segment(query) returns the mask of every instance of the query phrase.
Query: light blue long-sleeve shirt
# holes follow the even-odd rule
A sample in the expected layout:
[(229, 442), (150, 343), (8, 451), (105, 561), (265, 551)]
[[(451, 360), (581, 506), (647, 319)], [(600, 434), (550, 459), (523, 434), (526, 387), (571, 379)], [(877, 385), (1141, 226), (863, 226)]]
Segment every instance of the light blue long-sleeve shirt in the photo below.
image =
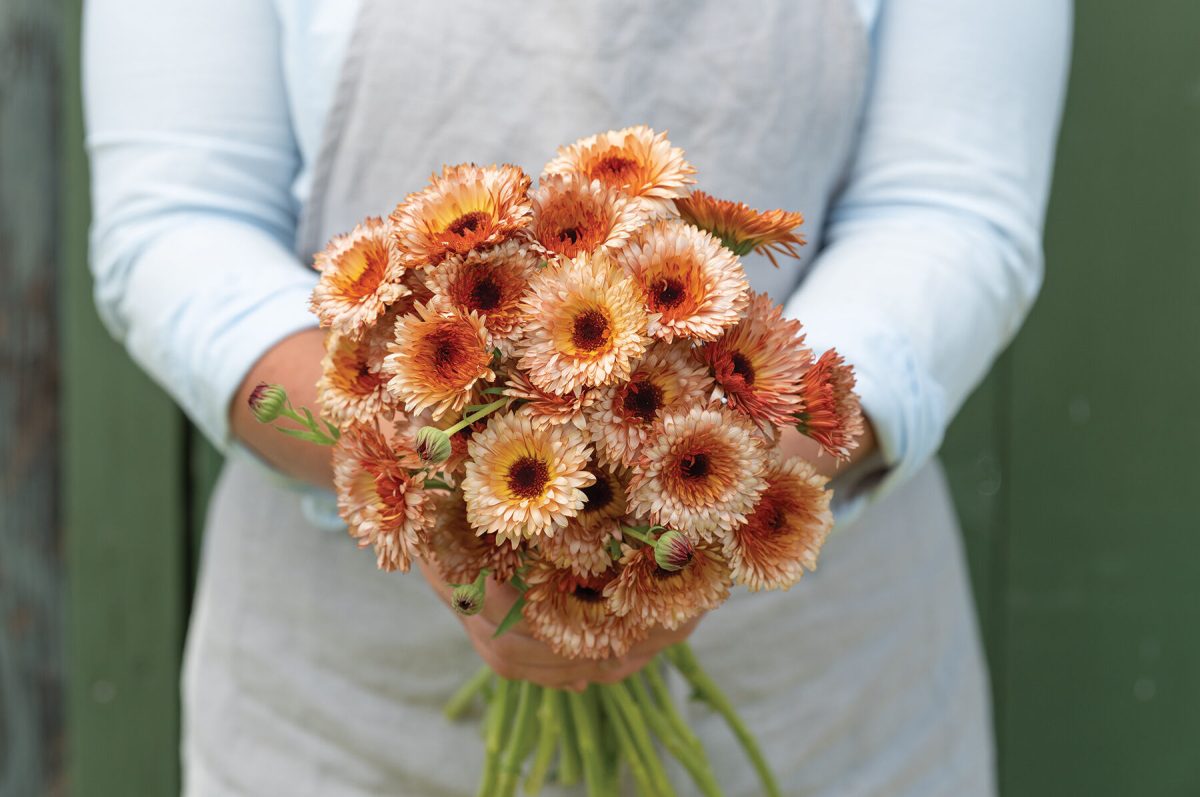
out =
[[(342, 57), (358, 4), (350, 0), (216, 0), (164, 3), (147, 0), (91, 0), (85, 7), (85, 95), (93, 193), (92, 262), (99, 310), (110, 329), (219, 447), (229, 445), (228, 405), (248, 370), (275, 342), (316, 323), (306, 305), (316, 274), (290, 250)], [(1070, 32), (1070, 0), (853, 0), (872, 36), (872, 76), (860, 142), (845, 189), (829, 212), (826, 247), (785, 309), (803, 321), (814, 350), (836, 347), (856, 367), (865, 411), (874, 425), (891, 484), (900, 483), (936, 451), (949, 420), (1024, 319), (1042, 281), (1041, 229), (1067, 64)]]

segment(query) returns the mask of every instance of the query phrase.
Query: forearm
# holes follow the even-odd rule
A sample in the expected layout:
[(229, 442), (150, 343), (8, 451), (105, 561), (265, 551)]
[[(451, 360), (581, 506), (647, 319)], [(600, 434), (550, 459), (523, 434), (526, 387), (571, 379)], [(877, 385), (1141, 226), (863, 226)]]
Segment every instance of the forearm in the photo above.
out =
[(316, 386), (321, 374), (321, 363), (325, 350), (325, 332), (314, 328), (301, 331), (283, 339), (264, 354), (246, 375), (230, 407), (231, 429), (239, 441), (283, 473), (322, 488), (330, 488), (332, 484), (331, 449), (283, 435), (269, 425), (259, 423), (251, 412), (247, 400), (254, 387), (261, 382), (283, 385), (295, 408), (306, 407), (319, 416), (320, 408)]
[(832, 478), (840, 472), (844, 472), (863, 460), (875, 451), (877, 445), (871, 421), (864, 415), (864, 427), (862, 435), (858, 439), (858, 445), (850, 453), (849, 460), (840, 462), (823, 451), (817, 442), (799, 432), (793, 427), (786, 427), (780, 432), (780, 452), (786, 457), (800, 457), (813, 463), (817, 471), (828, 478)]

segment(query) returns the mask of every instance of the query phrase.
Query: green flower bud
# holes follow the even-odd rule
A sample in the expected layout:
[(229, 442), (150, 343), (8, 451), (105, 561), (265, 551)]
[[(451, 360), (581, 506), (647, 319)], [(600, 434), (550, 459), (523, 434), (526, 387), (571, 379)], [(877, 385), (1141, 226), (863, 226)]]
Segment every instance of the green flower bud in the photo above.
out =
[(452, 445), (450, 436), (440, 429), (430, 426), (423, 426), (416, 435), (416, 452), (423, 463), (436, 464), (446, 461), (452, 453)]
[(693, 542), (686, 535), (674, 530), (667, 530), (654, 542), (654, 553), (656, 564), (663, 570), (670, 572), (675, 572), (686, 568), (692, 561), (695, 555), (695, 548)]
[(270, 423), (276, 420), (284, 410), (287, 400), (286, 390), (281, 385), (269, 385), (265, 383), (259, 383), (252, 391), (248, 400), (249, 407), (258, 421), (262, 423)]
[(483, 578), (479, 578), (473, 583), (456, 586), (451, 597), (451, 605), (456, 612), (463, 616), (471, 616), (479, 613), (483, 609), (485, 593), (483, 583)]

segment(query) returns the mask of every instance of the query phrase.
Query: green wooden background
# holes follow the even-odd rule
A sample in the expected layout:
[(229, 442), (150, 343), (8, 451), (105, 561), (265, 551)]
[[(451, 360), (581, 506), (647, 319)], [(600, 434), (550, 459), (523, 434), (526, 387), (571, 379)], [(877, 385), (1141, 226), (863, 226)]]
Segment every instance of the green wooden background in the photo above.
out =
[[(1191, 404), (1200, 390), (1200, 61), (1200, 4), (1191, 0), (1085, 0), (1078, 5), (1073, 73), (1047, 233), (1048, 269), (1045, 291), (1025, 330), (958, 418), (943, 449), (963, 520), (994, 683), (1002, 785), (1005, 796), (1200, 795), (1200, 511), (1195, 506), (1200, 417)], [(61, 107), (56, 117), (61, 230), (62, 495), (69, 583), (66, 696), (69, 787), (77, 797), (172, 794), (178, 792), (178, 672), (202, 507), (218, 461), (171, 404), (125, 357), (95, 320), (85, 266), (87, 207), (78, 95), (78, 0), (49, 3), (60, 31)], [(0, 776), (11, 766), (0, 748)]]

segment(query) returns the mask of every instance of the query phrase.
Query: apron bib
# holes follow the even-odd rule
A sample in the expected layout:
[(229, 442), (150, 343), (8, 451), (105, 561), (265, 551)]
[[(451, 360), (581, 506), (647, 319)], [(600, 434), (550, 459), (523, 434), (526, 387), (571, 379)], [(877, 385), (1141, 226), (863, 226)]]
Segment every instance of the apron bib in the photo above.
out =
[[(869, 43), (851, 0), (527, 2), (391, 2), (364, 0), (328, 121), (295, 245), (302, 260), (365, 216), (384, 214), (445, 162), (514, 162), (535, 177), (558, 146), (594, 132), (641, 123), (670, 132), (673, 143), (684, 148), (705, 191), (755, 206), (804, 212), (805, 260), (774, 269), (762, 258), (745, 259), (751, 284), (781, 302), (795, 289), (820, 246), (826, 210), (839, 190), (853, 152), (868, 73)], [(245, 795), (459, 797), (474, 794), (483, 752), (475, 723), (446, 723), (440, 705), (479, 664), (457, 622), (417, 575), (385, 574), (343, 534), (314, 528), (296, 496), (246, 460), (230, 460), (214, 495), (186, 663), (185, 686), (186, 793), (192, 797)], [(855, 797), (993, 794), (986, 683), (956, 526), (941, 473), (933, 464), (829, 540), (818, 569), (789, 592), (735, 596), (703, 622), (694, 639), (698, 654), (756, 731), (788, 795)], [(719, 720), (696, 708), (690, 719), (708, 749), (728, 797), (757, 796), (757, 781)]]

